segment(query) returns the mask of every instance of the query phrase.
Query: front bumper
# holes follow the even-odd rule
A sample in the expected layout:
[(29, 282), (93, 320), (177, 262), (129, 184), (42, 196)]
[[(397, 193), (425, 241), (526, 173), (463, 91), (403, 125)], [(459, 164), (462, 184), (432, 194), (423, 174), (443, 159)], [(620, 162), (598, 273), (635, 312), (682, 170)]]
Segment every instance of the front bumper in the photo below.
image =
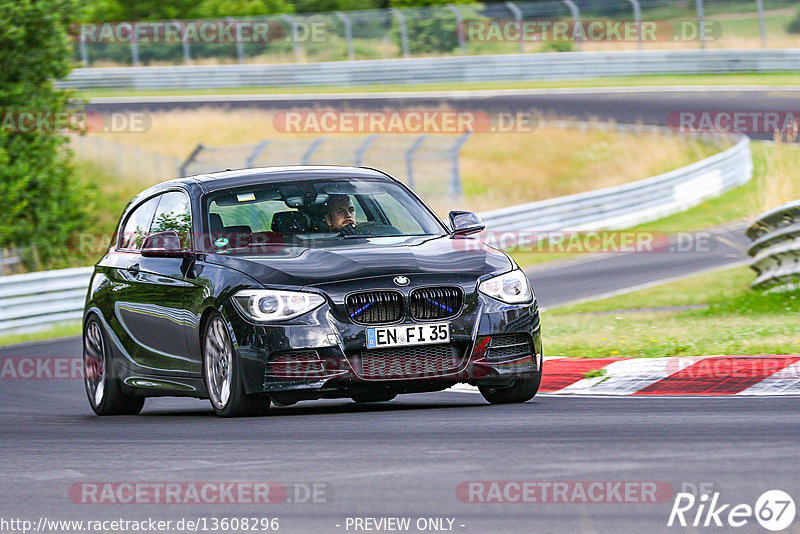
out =
[[(447, 345), (408, 346), (379, 353), (387, 359), (375, 365), (377, 353), (366, 350), (366, 327), (340, 320), (335, 310), (326, 305), (284, 324), (255, 325), (231, 309), (228, 314), (236, 339), (238, 352), (243, 364), (246, 393), (290, 393), (297, 399), (348, 397), (354, 392), (369, 389), (384, 389), (396, 392), (432, 391), (444, 389), (458, 382), (466, 382), (476, 385), (505, 385), (521, 375), (540, 373), (542, 357), (539, 315), (537, 301), (522, 305), (507, 305), (474, 292), (460, 314), (451, 319), (437, 322), (449, 322), (451, 343)], [(401, 324), (418, 324), (410, 319)]]

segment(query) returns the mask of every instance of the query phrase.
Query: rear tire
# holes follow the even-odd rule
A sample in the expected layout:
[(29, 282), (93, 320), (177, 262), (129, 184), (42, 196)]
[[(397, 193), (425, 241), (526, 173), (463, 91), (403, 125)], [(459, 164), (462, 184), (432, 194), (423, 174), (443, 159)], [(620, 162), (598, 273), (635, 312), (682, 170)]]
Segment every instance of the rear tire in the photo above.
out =
[(86, 321), (83, 336), (83, 363), (84, 383), (88, 399), (93, 410), (98, 416), (119, 415), (136, 415), (142, 410), (146, 397), (140, 396), (127, 395), (123, 391), (118, 377), (114, 376), (112, 360), (107, 345), (105, 333), (101, 323), (97, 317), (93, 316)]
[(374, 392), (370, 391), (368, 392), (364, 392), (356, 393), (351, 396), (352, 400), (358, 403), (364, 403), (385, 402), (390, 401), (396, 397), (398, 393), (386, 392)]
[(524, 403), (532, 399), (538, 391), (541, 381), (541, 371), (534, 375), (522, 378), (516, 378), (510, 386), (503, 387), (483, 386), (479, 386), (479, 390), (481, 394), (489, 403), (494, 404)]
[(230, 336), (225, 321), (219, 313), (214, 313), (209, 318), (205, 327), (203, 343), (203, 376), (212, 407), (217, 415), (222, 417), (260, 416), (267, 413), (270, 405), (270, 398), (265, 395), (249, 395), (245, 393), (242, 375), (242, 366), (235, 354)]

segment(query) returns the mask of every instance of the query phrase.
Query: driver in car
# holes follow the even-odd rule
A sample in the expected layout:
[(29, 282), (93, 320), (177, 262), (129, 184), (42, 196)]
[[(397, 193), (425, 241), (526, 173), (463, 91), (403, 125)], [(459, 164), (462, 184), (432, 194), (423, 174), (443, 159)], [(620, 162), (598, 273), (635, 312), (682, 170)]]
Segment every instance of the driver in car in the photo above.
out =
[(356, 221), (355, 208), (350, 197), (344, 194), (334, 194), (329, 196), (326, 207), (324, 218), (331, 232), (341, 232), (345, 233), (355, 227)]

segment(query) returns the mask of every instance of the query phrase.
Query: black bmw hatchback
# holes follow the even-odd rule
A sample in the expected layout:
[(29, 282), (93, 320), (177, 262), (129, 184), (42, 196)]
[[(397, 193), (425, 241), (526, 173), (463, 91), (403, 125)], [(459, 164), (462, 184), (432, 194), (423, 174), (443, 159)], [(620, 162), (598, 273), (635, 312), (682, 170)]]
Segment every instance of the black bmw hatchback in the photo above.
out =
[(490, 403), (526, 402), (536, 394), (541, 379), (542, 355), (537, 300), (524, 274), (508, 256), (467, 236), (484, 229), (479, 217), (469, 212), (451, 212), (449, 228), (404, 184), (382, 172), (366, 168), (309, 166), (250, 169), (183, 178), (160, 183), (137, 195), (124, 210), (112, 246), (95, 267), (86, 302), (83, 328), (85, 385), (91, 406), (98, 415), (139, 413), (147, 396), (185, 396), (208, 398), (218, 416), (262, 415), (270, 406), (322, 398), (351, 398), (357, 402), (389, 401), (400, 393), (440, 391), (461, 382), (475, 385)]

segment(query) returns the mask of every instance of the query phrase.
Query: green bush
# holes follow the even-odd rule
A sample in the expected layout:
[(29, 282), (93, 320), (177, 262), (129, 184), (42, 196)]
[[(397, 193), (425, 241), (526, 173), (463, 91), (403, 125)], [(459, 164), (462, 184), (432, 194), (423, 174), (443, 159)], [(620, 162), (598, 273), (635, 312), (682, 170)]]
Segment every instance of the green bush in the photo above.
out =
[[(3, 122), (0, 131), (0, 197), (2, 204), (0, 211), (0, 248), (21, 248), (29, 267), (43, 267), (65, 254), (70, 236), (88, 225), (91, 219), (87, 205), (90, 190), (75, 175), (71, 162), (71, 153), (65, 147), (66, 135), (40, 127), (19, 129), (20, 122)], [(76, 6), (72, 0), (0, 0), (0, 110), (6, 118), (24, 112), (39, 114), (61, 112), (68, 109), (68, 93), (53, 89), (52, 80), (65, 77), (71, 67), (71, 49), (66, 29)]]
[(799, 9), (793, 20), (788, 24), (786, 29), (788, 33), (796, 34), (800, 33), (800, 11)]
[[(460, 47), (459, 30), (455, 14), (443, 5), (424, 7), (413, 10), (404, 10), (408, 38), (409, 50), (410, 54), (445, 53), (451, 53)], [(461, 3), (456, 5), (460, 11), (464, 21), (481, 19), (479, 12), (483, 5), (475, 3)], [(402, 48), (402, 37), (399, 22), (395, 19), (392, 24), (392, 34), (398, 46)]]

